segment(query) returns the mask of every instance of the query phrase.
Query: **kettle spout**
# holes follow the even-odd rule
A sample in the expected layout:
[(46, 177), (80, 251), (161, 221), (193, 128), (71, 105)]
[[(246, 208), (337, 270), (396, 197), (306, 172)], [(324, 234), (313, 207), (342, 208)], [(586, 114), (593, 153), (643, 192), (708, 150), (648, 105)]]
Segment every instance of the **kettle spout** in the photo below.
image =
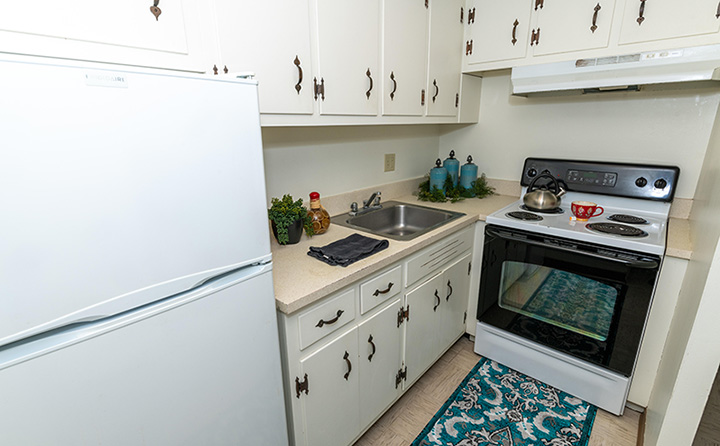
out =
[(566, 190), (564, 188), (560, 187), (559, 186), (559, 191), (556, 195), (558, 198), (566, 194)]

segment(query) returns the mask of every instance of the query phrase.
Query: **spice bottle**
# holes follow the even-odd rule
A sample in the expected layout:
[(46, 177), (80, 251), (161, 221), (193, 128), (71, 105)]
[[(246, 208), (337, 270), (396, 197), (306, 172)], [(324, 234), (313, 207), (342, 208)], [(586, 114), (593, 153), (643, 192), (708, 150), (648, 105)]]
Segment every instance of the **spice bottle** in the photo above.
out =
[(312, 192), (310, 195), (310, 207), (308, 214), (311, 218), (313, 229), (315, 234), (322, 234), (326, 232), (330, 225), (330, 217), (328, 212), (324, 209), (320, 203), (320, 196), (318, 192)]

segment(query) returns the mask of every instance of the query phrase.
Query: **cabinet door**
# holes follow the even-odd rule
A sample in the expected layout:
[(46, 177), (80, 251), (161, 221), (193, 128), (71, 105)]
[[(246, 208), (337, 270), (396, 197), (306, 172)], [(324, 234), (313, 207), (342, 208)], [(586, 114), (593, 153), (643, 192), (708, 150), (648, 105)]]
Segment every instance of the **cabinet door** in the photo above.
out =
[(152, 1), (140, 1), (100, 2), (89, 0), (74, 0), (70, 2), (51, 0), (38, 0), (31, 3), (7, 1), (0, 3), (0, 40), (2, 44), (2, 51), (25, 54), (163, 68), (181, 69), (201, 72), (205, 63), (201, 32), (212, 28), (212, 18), (207, 0), (184, 0), (159, 3), (160, 13), (157, 17), (151, 12)]
[(540, 30), (540, 35), (534, 48), (533, 55), (543, 55), (566, 52), (604, 48), (608, 46), (615, 3), (615, 0), (548, 0), (537, 14), (538, 18), (535, 30)]
[(719, 12), (718, 0), (652, 0), (648, 1), (634, 0), (627, 0), (623, 16), (619, 44), (626, 44), (653, 41), (672, 38), (694, 36), (717, 33), (720, 29), (720, 21), (716, 16)]
[(320, 113), (324, 115), (378, 115), (379, 73), (379, 25), (380, 21), (379, 0), (315, 0), (317, 11), (317, 40), (318, 56), (317, 77), (324, 82), (324, 99), (319, 100)]
[(472, 51), (468, 56), (468, 63), (472, 64), (517, 59), (526, 57), (529, 40), (530, 18), (534, 0), (475, 0), (473, 6), (469, 8), (468, 13), (474, 14), (474, 21), (469, 26), (468, 41), (472, 40)]
[(441, 272), (413, 290), (406, 294), (406, 304), (409, 308), (409, 318), (406, 322), (405, 345), (405, 365), (407, 369), (407, 375), (406, 386), (413, 383), (439, 356), (441, 349), (438, 332), (442, 311), (441, 307), (445, 301), (444, 296), (444, 276)]
[(357, 435), (360, 429), (359, 421), (358, 376), (357, 362), (358, 354), (358, 331), (357, 327), (300, 361), (302, 374), (307, 374), (308, 388), (307, 394), (301, 393), (300, 398), (304, 415), (305, 446), (334, 444), (341, 445), (349, 444)]
[(359, 356), (358, 360), (360, 385), (360, 424), (361, 428), (368, 425), (385, 409), (390, 405), (399, 394), (401, 389), (396, 383), (396, 376), (401, 366), (402, 350), (401, 346), (402, 336), (402, 326), (397, 325), (398, 313), (401, 306), (401, 298), (397, 298), (395, 301), (359, 326)]
[(425, 109), (425, 102), (427, 98), (426, 86), (427, 62), (428, 9), (422, 0), (395, 0), (384, 2), (383, 21), (383, 115), (423, 116)]
[(446, 269), (443, 275), (443, 281), (445, 286), (444, 301), (442, 305), (441, 324), (439, 328), (440, 344), (441, 350), (449, 346), (460, 336), (465, 332), (465, 313), (467, 308), (469, 293), (471, 253), (468, 253)]
[(219, 48), (222, 68), (226, 67), (232, 72), (254, 72), (259, 84), (260, 113), (283, 114), (313, 114), (313, 97), (310, 40), (309, 9), (308, 0), (282, 0), (270, 2), (260, 1), (215, 0), (218, 29)]
[(461, 9), (464, 4), (463, 0), (435, 0), (430, 3), (430, 27), (428, 77), (428, 116), (457, 116), (458, 110), (463, 44), (463, 24), (461, 20)]

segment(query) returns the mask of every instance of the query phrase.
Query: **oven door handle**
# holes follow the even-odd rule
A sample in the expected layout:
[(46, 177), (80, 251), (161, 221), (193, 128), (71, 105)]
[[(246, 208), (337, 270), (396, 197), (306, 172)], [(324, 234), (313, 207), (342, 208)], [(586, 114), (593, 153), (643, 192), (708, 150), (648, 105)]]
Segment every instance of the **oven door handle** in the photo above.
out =
[(537, 246), (559, 250), (565, 252), (576, 254), (580, 253), (583, 255), (599, 259), (625, 264), (633, 268), (646, 269), (654, 269), (659, 267), (659, 263), (657, 261), (648, 259), (638, 260), (625, 259), (608, 256), (598, 253), (587, 252), (585, 251), (580, 252), (570, 248), (548, 244), (542, 242), (509, 236), (501, 234), (489, 228), (486, 229), (486, 233), (498, 238), (506, 240), (510, 240)]

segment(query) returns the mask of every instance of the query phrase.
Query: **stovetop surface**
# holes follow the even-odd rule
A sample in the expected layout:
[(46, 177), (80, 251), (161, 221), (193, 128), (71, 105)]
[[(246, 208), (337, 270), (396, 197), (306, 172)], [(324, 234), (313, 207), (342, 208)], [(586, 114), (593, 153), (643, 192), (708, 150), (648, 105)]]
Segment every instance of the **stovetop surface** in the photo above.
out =
[[(488, 216), (487, 223), (549, 235), (653, 254), (663, 255), (665, 251), (668, 218), (670, 203), (642, 200), (631, 198), (615, 197), (584, 193), (570, 192), (562, 197), (561, 206), (564, 212), (559, 214), (538, 213), (522, 209), (523, 201), (519, 200)], [(646, 224), (635, 224), (619, 223), (645, 231), (646, 236), (634, 237), (596, 232), (586, 227), (587, 223), (616, 223), (606, 218), (614, 214), (632, 215), (647, 220)], [(585, 221), (577, 221), (572, 214), (570, 207), (572, 201), (591, 201), (604, 208), (603, 214)], [(512, 212), (528, 212), (541, 216), (542, 220), (520, 220), (507, 215)]]

